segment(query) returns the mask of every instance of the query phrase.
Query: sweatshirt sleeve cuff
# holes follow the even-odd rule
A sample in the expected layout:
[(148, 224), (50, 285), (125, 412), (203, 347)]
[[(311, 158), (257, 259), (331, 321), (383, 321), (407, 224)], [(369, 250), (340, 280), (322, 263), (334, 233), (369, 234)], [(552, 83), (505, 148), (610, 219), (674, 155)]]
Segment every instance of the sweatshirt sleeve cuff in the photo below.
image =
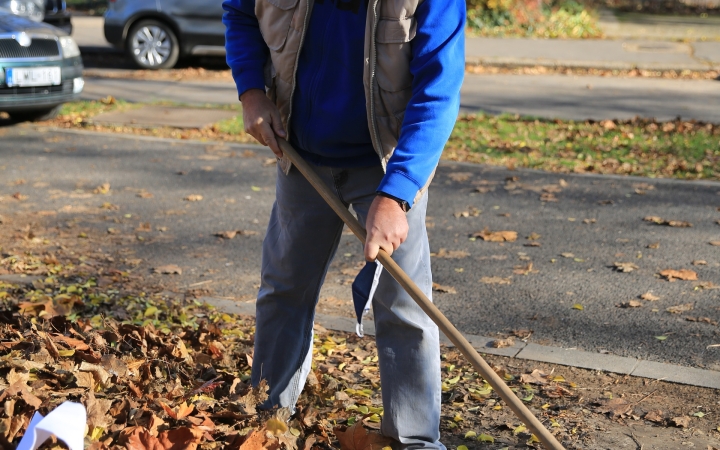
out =
[(265, 85), (263, 71), (235, 70), (234, 69), (232, 74), (237, 86), (238, 93), (238, 97), (250, 89), (259, 89), (265, 91)]
[(388, 172), (381, 182), (377, 190), (378, 192), (382, 192), (405, 201), (412, 207), (416, 196), (420, 188), (417, 183), (402, 172)]

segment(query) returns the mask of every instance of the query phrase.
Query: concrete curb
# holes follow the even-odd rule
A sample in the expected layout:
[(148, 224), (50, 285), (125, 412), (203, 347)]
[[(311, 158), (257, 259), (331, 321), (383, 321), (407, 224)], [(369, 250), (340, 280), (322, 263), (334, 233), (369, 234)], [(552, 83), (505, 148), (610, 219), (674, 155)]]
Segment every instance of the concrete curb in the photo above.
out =
[(659, 71), (681, 71), (685, 70), (698, 71), (707, 71), (715, 69), (715, 65), (711, 63), (704, 64), (699, 62), (679, 65), (651, 62), (642, 62), (632, 63), (616, 61), (586, 61), (564, 60), (535, 59), (511, 57), (479, 57), (467, 56), (465, 65), (472, 66), (528, 67), (545, 67), (555, 69), (560, 68), (583, 69), (616, 70), (634, 70), (632, 69)]
[[(609, 372), (706, 388), (720, 389), (720, 372), (613, 355), (588, 352), (572, 349), (540, 345), (532, 343), (517, 342), (514, 347), (502, 348), (492, 348), (491, 343), (496, 339), (488, 337), (464, 334), (476, 350), (481, 353), (562, 365), (572, 367)], [(237, 302), (232, 300), (210, 297), (203, 297), (199, 299), (225, 313), (255, 316), (255, 302)], [(354, 333), (356, 320), (349, 318), (320, 314), (316, 314), (316, 323), (330, 330)], [(375, 336), (373, 323), (365, 323), (365, 335)], [(453, 345), (442, 335), (441, 343), (449, 346)]]

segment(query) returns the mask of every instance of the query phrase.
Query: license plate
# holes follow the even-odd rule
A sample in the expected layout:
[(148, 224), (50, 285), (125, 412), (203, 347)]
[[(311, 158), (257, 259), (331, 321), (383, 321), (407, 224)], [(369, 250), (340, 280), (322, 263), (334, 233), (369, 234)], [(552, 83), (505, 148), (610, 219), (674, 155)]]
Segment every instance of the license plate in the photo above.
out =
[(27, 87), (44, 86), (61, 85), (61, 67), (40, 67), (38, 68), (12, 68), (6, 69), (6, 85), (9, 87)]

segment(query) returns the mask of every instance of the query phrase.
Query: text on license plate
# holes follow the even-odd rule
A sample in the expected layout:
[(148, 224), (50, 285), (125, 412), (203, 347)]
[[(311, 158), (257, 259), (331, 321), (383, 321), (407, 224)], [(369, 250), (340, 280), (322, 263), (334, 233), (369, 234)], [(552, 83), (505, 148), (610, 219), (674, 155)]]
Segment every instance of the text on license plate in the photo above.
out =
[(6, 85), (9, 87), (23, 87), (44, 86), (61, 85), (61, 67), (39, 67), (37, 68), (10, 68), (6, 69)]

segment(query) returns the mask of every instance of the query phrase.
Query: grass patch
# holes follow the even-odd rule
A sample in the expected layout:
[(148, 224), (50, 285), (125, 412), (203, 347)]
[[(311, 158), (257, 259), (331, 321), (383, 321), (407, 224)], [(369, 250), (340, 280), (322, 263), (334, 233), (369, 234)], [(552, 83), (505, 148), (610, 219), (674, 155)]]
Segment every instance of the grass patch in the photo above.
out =
[(445, 159), (540, 169), (555, 172), (586, 172), (694, 179), (720, 179), (720, 126), (693, 121), (658, 122), (651, 119), (636, 119), (624, 121), (588, 121), (582, 122), (540, 119), (506, 115), (498, 116), (470, 115), (459, 118), (444, 154)]
[[(652, 119), (636, 119), (621, 121), (581, 121), (553, 120), (511, 115), (496, 116), (479, 114), (461, 116), (458, 120), (443, 155), (443, 159), (516, 167), (524, 167), (563, 173), (584, 172), (692, 179), (720, 179), (720, 125), (682, 120), (659, 122)], [(180, 129), (169, 127), (109, 126), (92, 123), (92, 117), (103, 112), (144, 106), (108, 98), (100, 101), (82, 101), (69, 103), (64, 106), (59, 117), (48, 123), (61, 127), (169, 138), (246, 143), (256, 143), (252, 137), (245, 133), (240, 105), (207, 106), (207, 108), (234, 110), (239, 114), (201, 129)], [(166, 106), (184, 106), (176, 103), (159, 103)], [(197, 107), (198, 114), (202, 114), (202, 107)]]
[(467, 23), (468, 32), (472, 35), (502, 37), (582, 38), (590, 38), (599, 37), (603, 34), (597, 24), (597, 15), (594, 8), (574, 0), (468, 0)]

